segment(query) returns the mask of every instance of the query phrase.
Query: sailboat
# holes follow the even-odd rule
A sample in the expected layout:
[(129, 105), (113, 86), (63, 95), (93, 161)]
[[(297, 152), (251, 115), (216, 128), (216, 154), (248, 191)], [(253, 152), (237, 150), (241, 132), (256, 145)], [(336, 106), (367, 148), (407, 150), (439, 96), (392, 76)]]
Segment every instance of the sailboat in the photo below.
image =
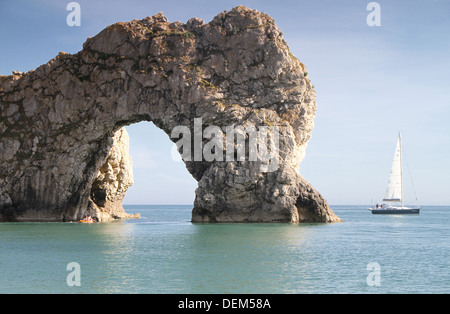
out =
[(403, 195), (403, 182), (402, 159), (402, 143), (401, 134), (399, 133), (398, 137), (391, 171), (388, 185), (384, 199), (382, 204), (377, 204), (374, 208), (370, 208), (372, 214), (393, 214), (397, 215), (402, 214), (420, 214), (420, 208), (419, 206), (412, 208), (404, 206)]

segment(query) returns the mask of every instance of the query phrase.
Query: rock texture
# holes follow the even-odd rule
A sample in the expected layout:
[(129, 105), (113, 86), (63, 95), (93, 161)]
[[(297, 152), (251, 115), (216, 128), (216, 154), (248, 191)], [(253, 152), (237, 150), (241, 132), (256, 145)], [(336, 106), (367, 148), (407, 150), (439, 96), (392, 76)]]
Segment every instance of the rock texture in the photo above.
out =
[(134, 218), (138, 218), (140, 215), (130, 215), (125, 213), (122, 204), (126, 192), (133, 183), (132, 162), (128, 152), (129, 148), (129, 137), (124, 127), (117, 131), (113, 137), (113, 145), (105, 163), (100, 169), (97, 176), (92, 185), (87, 213), (85, 214), (96, 218), (100, 221), (106, 221), (111, 219)]
[(186, 161), (187, 169), (199, 183), (192, 215), (193, 222), (335, 222), (340, 220), (330, 209), (326, 201), (297, 171), (311, 135), (316, 106), (315, 95), (305, 67), (290, 51), (275, 23), (268, 15), (240, 6), (228, 12), (221, 12), (208, 24), (195, 17), (186, 23), (170, 22), (161, 13), (145, 19), (111, 25), (85, 43), (81, 51), (73, 55), (61, 52), (54, 59), (32, 71), (0, 77), (0, 220), (70, 221), (92, 212), (100, 221), (125, 216), (120, 202), (131, 181), (130, 165), (125, 147), (126, 137), (123, 126), (141, 121), (150, 121), (170, 135), (175, 126), (186, 126), (193, 131), (195, 118), (201, 118), (204, 126), (213, 125), (223, 127), (231, 125), (280, 126), (280, 153), (278, 170), (271, 172), (261, 172), (259, 163), (250, 161)]

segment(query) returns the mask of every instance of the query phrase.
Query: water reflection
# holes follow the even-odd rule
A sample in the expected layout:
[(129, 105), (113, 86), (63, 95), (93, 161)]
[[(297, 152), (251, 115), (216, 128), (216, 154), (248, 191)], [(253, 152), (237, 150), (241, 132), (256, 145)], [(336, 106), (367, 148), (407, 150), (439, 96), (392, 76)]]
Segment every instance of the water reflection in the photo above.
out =
[(135, 276), (132, 267), (135, 242), (135, 238), (133, 235), (133, 225), (120, 223), (107, 223), (91, 226), (95, 228), (88, 228), (87, 233), (91, 243), (95, 243), (95, 250), (91, 256), (85, 257), (88, 264), (88, 268), (84, 267), (85, 273), (85, 286), (89, 286), (94, 292), (105, 293), (118, 293), (135, 285)]
[[(184, 263), (179, 274), (190, 290), (202, 293), (258, 293), (295, 292), (303, 286), (301, 281), (306, 280), (310, 262), (309, 255), (311, 251), (310, 235), (315, 232), (315, 227), (281, 224), (209, 224), (204, 225), (193, 225), (193, 232), (190, 237)], [(292, 286), (292, 276), (298, 279), (298, 285)], [(206, 283), (202, 278), (207, 278)]]

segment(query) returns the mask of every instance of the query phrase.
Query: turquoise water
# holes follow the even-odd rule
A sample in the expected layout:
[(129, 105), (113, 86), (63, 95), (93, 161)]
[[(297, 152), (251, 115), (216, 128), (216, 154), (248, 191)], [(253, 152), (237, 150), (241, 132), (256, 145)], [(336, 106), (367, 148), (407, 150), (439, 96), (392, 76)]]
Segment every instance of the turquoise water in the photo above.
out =
[[(424, 207), (420, 216), (395, 216), (373, 215), (363, 206), (333, 206), (334, 211), (346, 222), (337, 224), (307, 224), (303, 225), (281, 224), (193, 224), (189, 222), (191, 206), (127, 206), (127, 213), (141, 212), (142, 219), (122, 222), (92, 224), (60, 223), (0, 223), (0, 293), (281, 293), (450, 293), (450, 207)], [(73, 269), (67, 270), (67, 265), (72, 262), (80, 264), (80, 286), (68, 286), (66, 279)], [(367, 279), (374, 269), (367, 269), (368, 263), (379, 263), (379, 286), (369, 286)]]

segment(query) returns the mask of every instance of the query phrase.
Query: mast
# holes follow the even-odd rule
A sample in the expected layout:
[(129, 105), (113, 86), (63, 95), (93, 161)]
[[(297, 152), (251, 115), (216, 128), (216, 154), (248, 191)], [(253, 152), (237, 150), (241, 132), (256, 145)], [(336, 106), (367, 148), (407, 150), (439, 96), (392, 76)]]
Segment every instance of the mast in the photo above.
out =
[(398, 137), (400, 145), (400, 177), (401, 195), (401, 205), (402, 209), (404, 207), (403, 192), (403, 178), (402, 161), (402, 145), (401, 134), (399, 131)]

